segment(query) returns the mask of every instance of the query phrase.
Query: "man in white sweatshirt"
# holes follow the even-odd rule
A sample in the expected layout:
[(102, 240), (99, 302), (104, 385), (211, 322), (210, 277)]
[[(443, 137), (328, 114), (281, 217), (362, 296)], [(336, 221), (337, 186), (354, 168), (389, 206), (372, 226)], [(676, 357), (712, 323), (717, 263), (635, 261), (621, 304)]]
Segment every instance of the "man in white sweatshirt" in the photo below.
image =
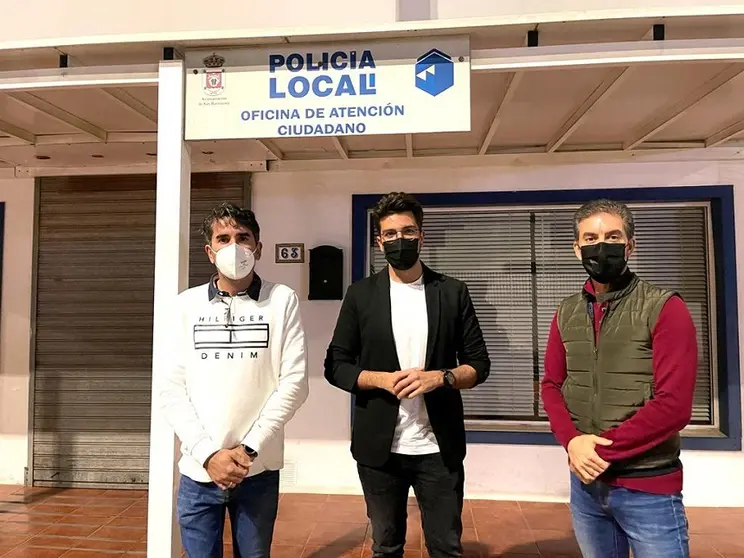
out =
[(163, 410), (181, 442), (180, 481), (177, 506), (182, 542), (187, 558), (221, 558), (226, 510), (230, 515), (234, 555), (241, 558), (269, 558), (279, 495), (279, 470), (283, 467), (284, 426), (308, 397), (306, 346), (297, 294), (286, 286), (263, 281), (254, 271), (254, 262), (261, 257), (260, 229), (253, 212), (225, 202), (213, 210), (203, 223), (207, 255), (218, 271), (208, 284), (187, 290), (177, 297), (170, 348), (171, 367), (155, 371)]

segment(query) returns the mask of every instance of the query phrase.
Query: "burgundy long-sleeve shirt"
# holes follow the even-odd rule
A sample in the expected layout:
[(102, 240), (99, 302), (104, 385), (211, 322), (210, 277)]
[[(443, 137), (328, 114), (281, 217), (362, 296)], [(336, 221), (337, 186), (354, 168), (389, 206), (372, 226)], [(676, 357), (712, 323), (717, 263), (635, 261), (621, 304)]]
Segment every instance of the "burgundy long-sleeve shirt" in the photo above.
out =
[[(610, 463), (639, 455), (656, 446), (684, 428), (690, 422), (696, 376), (698, 352), (695, 326), (687, 307), (681, 298), (674, 296), (664, 304), (652, 333), (652, 354), (654, 397), (625, 422), (602, 433), (601, 436), (614, 442), (609, 446), (596, 446), (596, 453)], [(549, 419), (552, 432), (565, 449), (574, 437), (582, 434), (574, 425), (562, 394), (561, 388), (567, 376), (566, 354), (555, 314), (551, 326), (546, 350), (542, 388), (543, 404)], [(682, 491), (683, 475), (681, 468), (675, 472), (651, 477), (637, 477), (601, 478), (611, 485), (654, 494), (674, 494)], [(599, 327), (607, 305), (594, 302), (595, 339), (600, 343)], [(592, 282), (588, 280), (584, 288), (594, 295)]]

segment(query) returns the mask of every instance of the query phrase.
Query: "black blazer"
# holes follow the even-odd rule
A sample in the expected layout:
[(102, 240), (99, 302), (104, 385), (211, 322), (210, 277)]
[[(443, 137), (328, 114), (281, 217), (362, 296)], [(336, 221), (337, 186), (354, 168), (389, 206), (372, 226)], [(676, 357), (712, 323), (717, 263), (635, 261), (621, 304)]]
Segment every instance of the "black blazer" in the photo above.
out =
[[(346, 293), (325, 361), (325, 377), (332, 385), (356, 395), (351, 446), (352, 455), (358, 463), (372, 467), (383, 466), (390, 454), (399, 408), (399, 399), (384, 390), (358, 390), (357, 380), (362, 370), (392, 372), (400, 369), (392, 330), (389, 270), (385, 268), (381, 272), (352, 284)], [(484, 382), (490, 373), (490, 361), (480, 327), (465, 283), (424, 267), (424, 281), (428, 318), (428, 336), (425, 370), (451, 369), (463, 364), (471, 365), (477, 371), (477, 384)], [(428, 415), (444, 461), (451, 468), (460, 468), (466, 451), (463, 405), (459, 390), (440, 388), (424, 395)]]

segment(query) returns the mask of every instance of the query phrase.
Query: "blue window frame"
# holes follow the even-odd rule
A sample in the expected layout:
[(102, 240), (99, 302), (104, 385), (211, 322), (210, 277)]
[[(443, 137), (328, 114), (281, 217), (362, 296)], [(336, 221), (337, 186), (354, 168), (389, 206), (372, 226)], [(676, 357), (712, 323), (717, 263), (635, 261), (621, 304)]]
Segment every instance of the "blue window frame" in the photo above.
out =
[[(738, 327), (737, 286), (733, 186), (729, 185), (709, 186), (601, 189), (597, 190), (561, 190), (415, 194), (424, 207), (470, 207), (507, 205), (512, 206), (535, 206), (579, 204), (601, 197), (630, 203), (649, 202), (706, 202), (710, 204), (715, 267), (716, 338), (710, 341), (716, 348), (717, 359), (718, 403), (720, 436), (683, 436), (683, 449), (741, 451), (742, 443)], [(352, 195), (352, 282), (364, 278), (368, 246), (368, 212), (381, 197), (381, 194)], [(470, 443), (552, 445), (557, 443), (550, 432), (498, 431), (477, 430), (466, 433)]]

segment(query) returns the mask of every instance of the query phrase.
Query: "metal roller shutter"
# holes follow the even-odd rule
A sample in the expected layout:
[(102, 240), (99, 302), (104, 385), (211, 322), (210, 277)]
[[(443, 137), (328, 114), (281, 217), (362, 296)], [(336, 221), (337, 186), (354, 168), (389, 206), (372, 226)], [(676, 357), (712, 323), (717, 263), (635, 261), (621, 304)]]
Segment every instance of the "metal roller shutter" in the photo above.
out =
[[(41, 179), (39, 186), (36, 287), (36, 327), (34, 359), (32, 481), (35, 486), (72, 487), (142, 488), (148, 480), (155, 216), (155, 176), (134, 176), (130, 177), (93, 177)], [(204, 214), (215, 204), (228, 200), (242, 205), (246, 200), (246, 175), (241, 173), (193, 175), (190, 285), (206, 281), (212, 272), (198, 229)]]

